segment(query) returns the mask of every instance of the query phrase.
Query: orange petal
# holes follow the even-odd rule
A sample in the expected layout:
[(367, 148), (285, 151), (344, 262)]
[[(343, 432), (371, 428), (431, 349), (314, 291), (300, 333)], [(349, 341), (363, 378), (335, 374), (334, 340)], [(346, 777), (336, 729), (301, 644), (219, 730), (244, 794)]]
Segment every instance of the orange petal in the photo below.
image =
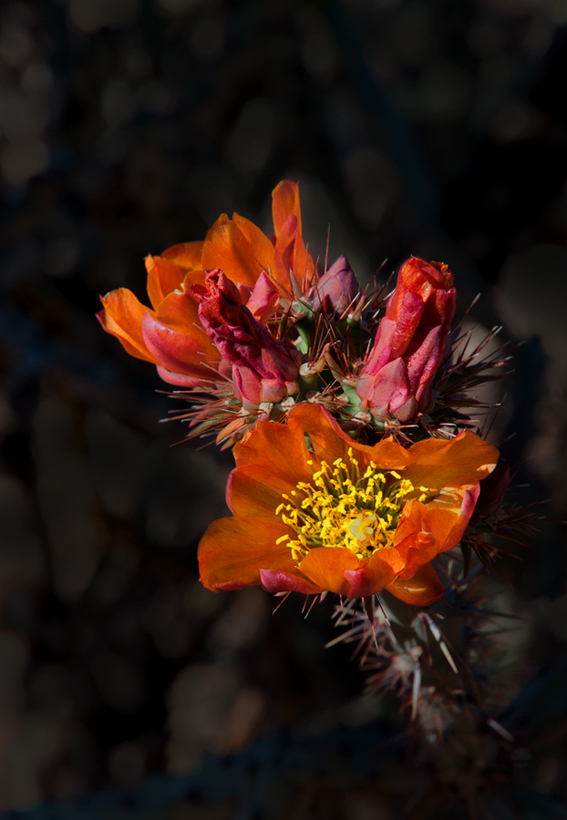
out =
[(394, 538), (394, 546), (406, 557), (409, 548), (427, 551), (428, 556), (422, 563), (428, 561), (438, 553), (456, 520), (458, 515), (457, 511), (442, 510), (434, 506), (434, 502), (425, 504), (414, 498), (409, 500), (405, 505)]
[(302, 231), (301, 215), (298, 183), (290, 180), (282, 180), (272, 192), (272, 210), (274, 230), (276, 237), (280, 234), (283, 226), (287, 221), (290, 215), (294, 214), (297, 219), (297, 229), (300, 235)]
[(156, 256), (147, 256), (145, 262), (148, 275), (147, 280), (147, 292), (153, 307), (157, 310), (158, 306), (165, 298), (170, 293), (180, 287), (184, 277), (185, 273), (179, 266), (169, 259)]
[(310, 550), (305, 558), (300, 562), (299, 567), (301, 573), (317, 586), (324, 590), (328, 590), (348, 597), (352, 586), (352, 582), (345, 577), (345, 571), (359, 571), (364, 565), (353, 552), (345, 548), (331, 548), (319, 547)]
[(96, 315), (105, 331), (119, 339), (125, 350), (134, 357), (154, 363), (157, 361), (148, 349), (142, 335), (142, 322), (146, 313), (154, 314), (148, 308), (141, 304), (131, 291), (125, 288), (120, 288), (110, 292), (100, 299), (105, 309)]
[(174, 291), (165, 297), (155, 314), (157, 320), (178, 332), (196, 336), (196, 338), (203, 339), (203, 345), (209, 345), (211, 350), (215, 347), (202, 327), (198, 313), (198, 304), (191, 292)]
[[(311, 481), (312, 472), (306, 463), (311, 456), (306, 447), (303, 432), (299, 426), (292, 420), (287, 424), (259, 421), (254, 428), (233, 450), (237, 469), (248, 467), (247, 474), (253, 475), (253, 468), (259, 468), (258, 475), (262, 481), (266, 469), (276, 482), (287, 483), (287, 486), (293, 489), (299, 481)], [(231, 496), (231, 504), (236, 500)]]
[(236, 284), (243, 284), (252, 288), (263, 270), (269, 270), (274, 257), (269, 259), (261, 258), (264, 248), (249, 241), (234, 222), (230, 221), (217, 227), (214, 231), (210, 232), (204, 244), (202, 259), (202, 265), (205, 270), (220, 268)]
[(289, 494), (291, 490), (295, 488), (297, 481), (292, 484), (287, 476), (283, 477), (272, 469), (270, 464), (263, 466), (253, 465), (236, 469), (231, 472), (227, 485), (227, 503), (232, 512), (236, 515), (266, 519), (274, 519), (275, 511), (282, 502), (283, 493)]
[(268, 272), (273, 266), (274, 248), (269, 238), (253, 222), (234, 212), (232, 221), (249, 244), (255, 257), (262, 267), (264, 271)]
[(290, 279), (291, 272), (296, 280), (304, 288), (305, 283), (311, 281), (315, 267), (313, 260), (306, 250), (297, 222), (297, 217), (293, 213), (284, 224), (276, 240), (274, 251), (274, 268), (276, 280), (283, 285), (286, 290), (293, 291)]
[(422, 485), (433, 488), (471, 486), (477, 483), (494, 469), (500, 453), (495, 447), (471, 432), (465, 430), (449, 441), (437, 439), (426, 439), (413, 445), (409, 449), (411, 463), (406, 472), (406, 476), (417, 486)]
[(230, 222), (230, 219), (226, 213), (221, 213), (217, 219), (209, 229), (206, 234), (205, 241), (211, 237), (213, 233), (217, 228)]
[(297, 218), (292, 214), (284, 224), (281, 229), (277, 237), (274, 249), (274, 271), (275, 277), (279, 284), (292, 296), (293, 294), (293, 286), (290, 277), (290, 273), (294, 272), (294, 254), (295, 242), (297, 234)]
[(169, 260), (185, 270), (184, 272), (201, 268), (201, 259), (204, 241), (200, 240), (176, 245), (171, 247), (161, 254), (161, 257)]
[(426, 564), (410, 579), (403, 581), (397, 580), (387, 586), (387, 590), (397, 598), (409, 604), (424, 606), (431, 604), (438, 600), (444, 594), (444, 589), (436, 573), (431, 564)]
[(183, 291), (188, 294), (194, 299), (194, 297), (191, 289), (193, 285), (198, 285), (205, 286), (206, 275), (204, 270), (199, 268), (187, 273), (184, 278), (182, 288)]
[(330, 464), (338, 458), (349, 461), (348, 451), (352, 448), (355, 457), (366, 465), (372, 460), (380, 470), (403, 470), (411, 461), (408, 451), (390, 439), (383, 441), (372, 447), (357, 443), (343, 431), (325, 408), (320, 405), (309, 403), (299, 403), (290, 411), (289, 420), (297, 422), (303, 430), (309, 437), (317, 459), (324, 459)]
[[(410, 501), (406, 505), (396, 532), (395, 545), (404, 557), (406, 564), (400, 575), (401, 580), (412, 577), (422, 566), (433, 559), (437, 554), (451, 549), (457, 545), (461, 539), (474, 509), (481, 487), (477, 486), (464, 490), (445, 491), (437, 498), (425, 505), (415, 499)], [(446, 501), (448, 494), (451, 501)]]
[(214, 590), (216, 586), (236, 583), (244, 586), (260, 584), (260, 569), (281, 571), (292, 574), (296, 566), (288, 546), (276, 544), (277, 539), (287, 530), (282, 524), (256, 520), (255, 518), (220, 518), (210, 525), (200, 542), (198, 553), (201, 581), (206, 588)]
[(390, 584), (403, 568), (404, 562), (398, 551), (392, 547), (374, 552), (368, 563), (357, 570), (348, 570), (344, 571), (345, 578), (350, 585), (348, 598), (365, 597), (379, 592)]

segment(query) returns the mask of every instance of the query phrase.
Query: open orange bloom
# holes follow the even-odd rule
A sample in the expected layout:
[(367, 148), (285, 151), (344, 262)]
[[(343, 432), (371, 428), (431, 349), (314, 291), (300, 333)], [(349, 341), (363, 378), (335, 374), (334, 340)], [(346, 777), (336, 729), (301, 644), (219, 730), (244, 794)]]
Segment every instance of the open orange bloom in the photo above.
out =
[(193, 386), (203, 380), (212, 381), (221, 364), (221, 358), (215, 346), (201, 325), (198, 313), (199, 304), (192, 288), (205, 285), (205, 270), (220, 269), (237, 286), (245, 303), (263, 273), (267, 275), (280, 294), (291, 299), (297, 286), (301, 290), (307, 288), (315, 272), (315, 265), (303, 242), (298, 183), (284, 179), (274, 190), (272, 196), (274, 235), (271, 240), (249, 220), (235, 213), (231, 219), (223, 213), (208, 232), (205, 240), (177, 245), (167, 250), (160, 256), (147, 256), (146, 261), (148, 294), (152, 308), (145, 307), (129, 289), (121, 288), (112, 291), (102, 298), (104, 309), (97, 315), (104, 329), (119, 339), (126, 351), (133, 356), (156, 364), (161, 377), (167, 382), (183, 386)]
[(227, 501), (234, 517), (213, 521), (200, 542), (199, 555), (201, 582), (209, 589), (237, 589), (258, 583), (271, 592), (296, 591), (308, 594), (327, 590), (351, 598), (368, 596), (386, 589), (406, 603), (426, 605), (441, 597), (444, 589), (429, 561), (458, 544), (469, 521), (479, 493), (479, 481), (493, 471), (499, 455), (497, 449), (471, 432), (462, 432), (453, 440), (427, 439), (405, 449), (390, 438), (372, 446), (355, 443), (320, 405), (300, 403), (291, 410), (287, 424), (260, 421), (234, 450), (236, 463), (227, 487)]

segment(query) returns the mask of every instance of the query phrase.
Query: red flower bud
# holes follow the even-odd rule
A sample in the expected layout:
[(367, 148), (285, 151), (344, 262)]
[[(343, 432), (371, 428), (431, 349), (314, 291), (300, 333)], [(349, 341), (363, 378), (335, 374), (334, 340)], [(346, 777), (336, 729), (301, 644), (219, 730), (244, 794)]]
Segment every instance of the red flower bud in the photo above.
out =
[(353, 306), (361, 292), (359, 284), (353, 271), (345, 255), (341, 255), (319, 280), (316, 286), (316, 290), (313, 302), (313, 310), (317, 313), (321, 313), (327, 318), (342, 318), (348, 310)]
[(362, 400), (361, 409), (369, 409), (376, 419), (395, 418), (404, 423), (411, 422), (421, 413), (430, 409), (432, 404), (432, 381), (444, 355), (447, 336), (455, 309), (456, 293), (453, 284), (453, 277), (446, 264), (430, 263), (412, 256), (400, 269), (395, 290), (388, 303), (385, 316), (380, 323), (372, 350), (362, 369), (356, 392)]
[[(277, 402), (298, 391), (298, 368), (300, 360), (299, 352), (282, 340), (275, 339), (268, 329), (256, 319), (250, 310), (242, 304), (242, 298), (236, 286), (219, 270), (207, 271), (205, 287), (194, 287), (193, 292), (200, 301), (199, 317), (204, 328), (223, 358), (233, 366), (233, 377), (236, 393), (245, 406), (257, 406), (263, 402)], [(269, 289), (266, 288), (265, 299), (258, 297), (261, 312), (268, 309), (270, 300)]]

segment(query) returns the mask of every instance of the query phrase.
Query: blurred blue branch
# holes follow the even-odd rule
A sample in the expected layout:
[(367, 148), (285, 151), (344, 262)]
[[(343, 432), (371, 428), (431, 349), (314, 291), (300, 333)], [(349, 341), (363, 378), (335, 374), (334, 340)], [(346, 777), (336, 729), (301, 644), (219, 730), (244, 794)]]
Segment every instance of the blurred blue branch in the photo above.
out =
[[(395, 761), (401, 745), (407, 742), (407, 736), (382, 723), (374, 722), (360, 726), (340, 725), (328, 731), (317, 733), (311, 730), (282, 731), (259, 740), (233, 757), (208, 759), (198, 771), (186, 776), (155, 775), (134, 786), (110, 790), (64, 804), (45, 804), (28, 811), (2, 813), (0, 820), (96, 820), (124, 820), (156, 813), (176, 805), (186, 804), (203, 806), (233, 799), (239, 806), (235, 817), (279, 817), (284, 802), (309, 780), (330, 781), (335, 789), (348, 792), (387, 775), (387, 766)], [(504, 713), (501, 723), (514, 730), (523, 724), (533, 735), (550, 722), (567, 714), (567, 664), (563, 662), (546, 674), (531, 681)], [(496, 787), (486, 798), (491, 817), (514, 820), (566, 820), (567, 808), (546, 794), (511, 783)]]
[(284, 785), (293, 792), (294, 783), (309, 777), (328, 776), (336, 783), (351, 788), (364, 783), (378, 774), (382, 757), (394, 747), (399, 736), (393, 736), (377, 724), (353, 727), (341, 726), (332, 731), (319, 734), (282, 732), (259, 740), (239, 754), (228, 758), (207, 760), (199, 770), (188, 776), (155, 775), (132, 787), (110, 790), (66, 804), (45, 804), (31, 810), (22, 812), (12, 811), (0, 815), (1, 820), (92, 820), (103, 817), (107, 820), (123, 820), (183, 803), (208, 804), (234, 798), (245, 801), (246, 817), (270, 816), (270, 808), (275, 809), (274, 797)]

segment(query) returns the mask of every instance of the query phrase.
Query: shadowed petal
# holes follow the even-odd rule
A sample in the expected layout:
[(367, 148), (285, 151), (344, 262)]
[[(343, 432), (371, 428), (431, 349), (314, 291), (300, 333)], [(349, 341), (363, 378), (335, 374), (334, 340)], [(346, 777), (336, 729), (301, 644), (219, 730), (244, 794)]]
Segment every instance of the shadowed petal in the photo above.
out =
[(443, 595), (444, 589), (438, 578), (436, 573), (431, 564), (426, 564), (410, 579), (403, 581), (397, 580), (387, 586), (387, 590), (397, 598), (409, 604), (422, 606), (426, 606), (435, 602)]
[(244, 586), (261, 584), (260, 570), (264, 569), (281, 571), (293, 574), (296, 563), (292, 558), (290, 547), (275, 543), (279, 537), (287, 532), (287, 528), (277, 521), (271, 522), (261, 521), (251, 518), (223, 518), (215, 521), (210, 525), (200, 542), (198, 554), (201, 577), (201, 581), (205, 587), (214, 591), (220, 584), (237, 583)]

